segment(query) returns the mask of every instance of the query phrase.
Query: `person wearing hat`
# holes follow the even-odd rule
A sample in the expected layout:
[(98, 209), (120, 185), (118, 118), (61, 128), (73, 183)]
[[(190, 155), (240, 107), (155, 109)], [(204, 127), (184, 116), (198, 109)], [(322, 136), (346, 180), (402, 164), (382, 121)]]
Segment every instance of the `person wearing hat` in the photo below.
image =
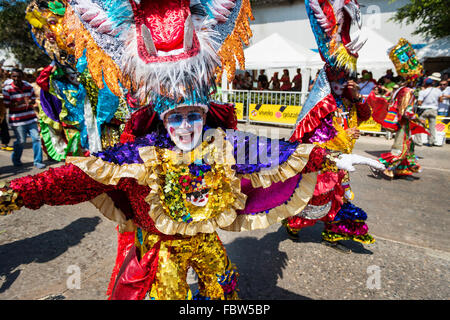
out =
[(418, 101), (418, 108), (419, 118), (423, 121), (428, 120), (429, 130), (430, 134), (428, 137), (428, 146), (439, 146), (436, 142), (436, 128), (435, 130), (437, 113), (440, 99), (442, 93), (440, 89), (433, 86), (436, 81), (440, 81), (440, 73), (435, 72), (432, 75), (425, 79), (424, 84), (424, 88), (419, 92)]

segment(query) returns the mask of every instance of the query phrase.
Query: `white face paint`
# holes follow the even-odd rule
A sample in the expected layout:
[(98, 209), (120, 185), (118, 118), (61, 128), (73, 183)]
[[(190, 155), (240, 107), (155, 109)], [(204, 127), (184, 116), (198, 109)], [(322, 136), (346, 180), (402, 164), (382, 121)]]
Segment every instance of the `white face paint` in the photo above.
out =
[(181, 107), (168, 113), (164, 118), (165, 119), (164, 123), (171, 139), (180, 150), (187, 152), (192, 150), (199, 144), (202, 134), (204, 118), (204, 112), (201, 108), (195, 107)]
[(329, 83), (333, 92), (337, 95), (342, 95), (345, 88), (347, 84), (345, 81), (343, 84), (342, 84), (338, 82), (334, 81)]
[(201, 191), (199, 191), (188, 194), (186, 199), (194, 205), (199, 207), (203, 207), (207, 205), (209, 198), (209, 194), (208, 189), (204, 189)]

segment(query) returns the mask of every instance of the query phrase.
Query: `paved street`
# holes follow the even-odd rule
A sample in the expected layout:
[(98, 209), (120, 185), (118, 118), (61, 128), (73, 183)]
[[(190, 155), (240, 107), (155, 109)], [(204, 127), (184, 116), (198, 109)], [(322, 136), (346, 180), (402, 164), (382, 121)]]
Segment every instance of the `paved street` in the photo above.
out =
[[(449, 213), (450, 201), (450, 143), (442, 147), (420, 147), (415, 151), (424, 170), (415, 181), (398, 180), (390, 181), (374, 179), (367, 167), (360, 167), (351, 176), (356, 205), (360, 206), (367, 212), (369, 231), (378, 240), (370, 246), (347, 242), (353, 253), (344, 254), (320, 243), (322, 227), (321, 223), (302, 231), (299, 243), (290, 241), (281, 225), (274, 225), (267, 229), (251, 232), (234, 233), (219, 231), (231, 260), (238, 266), (240, 295), (244, 299), (450, 299), (450, 217)], [(23, 209), (10, 216), (0, 217), (0, 299), (41, 299), (51, 296), (68, 299), (105, 299), (105, 293), (115, 258), (116, 242), (115, 224), (104, 218), (89, 202), (77, 205), (58, 207), (45, 206), (37, 211)], [(8, 179), (41, 172), (32, 166), (31, 142), (23, 155), (24, 168), (18, 171), (10, 164), (10, 152), (0, 150), (0, 179)], [(382, 137), (363, 136), (356, 145), (355, 153), (374, 158), (389, 149), (393, 142)], [(81, 273), (81, 289), (69, 289), (66, 282), (77, 267)], [(189, 281), (194, 288), (195, 277), (190, 273)], [(290, 130), (282, 128), (280, 136), (286, 136)], [(53, 166), (61, 165), (46, 161)], [(240, 129), (249, 129), (242, 124)]]

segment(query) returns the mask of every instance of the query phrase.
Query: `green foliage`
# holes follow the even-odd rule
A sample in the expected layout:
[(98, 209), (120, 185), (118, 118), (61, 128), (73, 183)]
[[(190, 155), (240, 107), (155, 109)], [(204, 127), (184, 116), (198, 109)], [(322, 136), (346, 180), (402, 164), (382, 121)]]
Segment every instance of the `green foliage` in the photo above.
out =
[(417, 29), (412, 34), (421, 35), (430, 38), (441, 38), (450, 35), (450, 13), (448, 0), (410, 0), (410, 3), (398, 9), (392, 20), (399, 23), (404, 22), (407, 24), (418, 23)]
[(0, 0), (0, 48), (5, 49), (9, 48), (11, 52), (24, 67), (36, 68), (48, 65), (50, 63), (50, 59), (41, 51), (33, 40), (30, 31), (27, 21), (25, 19), (25, 11), (27, 6), (30, 1)]

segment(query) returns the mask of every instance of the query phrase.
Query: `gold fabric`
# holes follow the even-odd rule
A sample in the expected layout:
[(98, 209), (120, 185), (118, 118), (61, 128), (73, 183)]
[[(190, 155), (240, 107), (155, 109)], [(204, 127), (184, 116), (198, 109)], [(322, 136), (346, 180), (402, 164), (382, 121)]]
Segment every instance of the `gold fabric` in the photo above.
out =
[(146, 181), (147, 171), (145, 167), (141, 164), (126, 164), (120, 165), (104, 161), (102, 159), (91, 156), (91, 157), (66, 157), (66, 164), (71, 163), (79, 168), (90, 177), (98, 182), (108, 185), (117, 185), (117, 184), (121, 178), (134, 178), (139, 181)]
[[(231, 167), (235, 162), (232, 152), (231, 144), (225, 140), (225, 133), (219, 129), (213, 139), (204, 143), (199, 147), (188, 153), (181, 154), (167, 149), (161, 149), (153, 147), (140, 148), (140, 155), (146, 165), (152, 166), (153, 176), (145, 181), (152, 188), (145, 201), (150, 205), (149, 215), (155, 223), (155, 227), (162, 233), (171, 235), (178, 234), (193, 236), (198, 233), (212, 233), (218, 228), (230, 225), (235, 219), (237, 215), (235, 210), (245, 208), (246, 196), (241, 192), (240, 181)], [(163, 193), (164, 179), (167, 172), (174, 172), (184, 168), (197, 159), (202, 159), (208, 157), (208, 164), (212, 166), (211, 175), (206, 174), (205, 182), (210, 186), (210, 199), (205, 207), (195, 207), (184, 200), (185, 204), (194, 220), (188, 223), (170, 216), (171, 208), (166, 205)], [(156, 162), (159, 165), (153, 166)]]
[(113, 200), (106, 194), (101, 194), (95, 198), (90, 201), (106, 218), (113, 221), (118, 223), (119, 227), (119, 233), (130, 232), (135, 231), (136, 228), (132, 220), (127, 220), (125, 214), (119, 208), (115, 207)]
[(247, 46), (249, 45), (249, 40), (252, 36), (252, 32), (250, 26), (249, 19), (254, 20), (250, 4), (250, 0), (243, 0), (238, 16), (235, 22), (235, 27), (232, 33), (228, 35), (218, 52), (218, 54), (221, 59), (221, 63), (222, 67), (217, 67), (216, 76), (218, 83), (222, 77), (223, 70), (227, 71), (227, 78), (229, 82), (233, 81), (236, 70), (236, 60), (237, 60), (241, 69), (245, 69), (245, 59), (243, 49), (243, 43)]
[[(143, 231), (142, 236), (142, 245), (137, 238), (135, 244), (138, 249), (142, 258), (160, 239), (161, 242), (159, 254), (158, 267), (155, 281), (147, 294), (146, 299), (166, 300), (174, 300), (189, 299), (193, 296), (186, 281), (188, 270), (191, 266), (198, 276), (199, 293), (203, 296), (213, 299), (225, 299), (224, 291), (218, 281), (218, 276), (225, 274), (227, 272), (235, 272), (235, 266), (230, 263), (223, 245), (215, 232), (207, 234), (199, 233), (197, 235), (174, 240), (161, 240), (159, 236)], [(228, 299), (238, 297), (234, 291), (233, 295), (226, 297)]]

